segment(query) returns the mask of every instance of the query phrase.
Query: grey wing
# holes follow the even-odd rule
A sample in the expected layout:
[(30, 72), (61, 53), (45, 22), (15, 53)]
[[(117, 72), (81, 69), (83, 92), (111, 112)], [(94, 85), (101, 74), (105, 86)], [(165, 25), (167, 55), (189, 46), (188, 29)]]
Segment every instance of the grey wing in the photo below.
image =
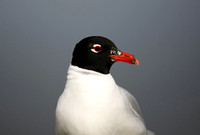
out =
[[(126, 101), (127, 101), (131, 108), (134, 114), (134, 110), (138, 115), (139, 117), (145, 124), (143, 117), (139, 106), (136, 99), (134, 97), (131, 93), (121, 87), (119, 87), (119, 88), (123, 95)], [(147, 130), (147, 135), (155, 135), (154, 132), (153, 132), (149, 130)]]
[(121, 92), (122, 92), (123, 95), (125, 99), (128, 103), (130, 106), (132, 110), (133, 111), (134, 111), (139, 115), (140, 119), (144, 122), (142, 114), (139, 106), (137, 101), (132, 94), (123, 88), (121, 87), (119, 87)]

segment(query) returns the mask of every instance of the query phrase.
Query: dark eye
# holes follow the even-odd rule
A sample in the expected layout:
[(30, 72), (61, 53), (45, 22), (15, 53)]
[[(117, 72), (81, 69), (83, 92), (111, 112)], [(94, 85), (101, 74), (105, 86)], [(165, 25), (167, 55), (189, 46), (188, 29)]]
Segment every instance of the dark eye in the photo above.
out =
[(102, 49), (101, 45), (97, 44), (94, 44), (92, 49), (90, 50), (94, 52), (94, 53), (98, 53), (102, 51)]

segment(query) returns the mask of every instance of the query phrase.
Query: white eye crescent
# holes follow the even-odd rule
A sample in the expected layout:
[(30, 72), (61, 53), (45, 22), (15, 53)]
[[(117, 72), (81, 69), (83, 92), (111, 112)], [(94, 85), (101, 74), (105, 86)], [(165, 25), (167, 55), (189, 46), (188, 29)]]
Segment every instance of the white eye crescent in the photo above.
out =
[(91, 50), (92, 52), (97, 53), (101, 52), (102, 50), (102, 49), (101, 45), (97, 44), (94, 44), (92, 49)]

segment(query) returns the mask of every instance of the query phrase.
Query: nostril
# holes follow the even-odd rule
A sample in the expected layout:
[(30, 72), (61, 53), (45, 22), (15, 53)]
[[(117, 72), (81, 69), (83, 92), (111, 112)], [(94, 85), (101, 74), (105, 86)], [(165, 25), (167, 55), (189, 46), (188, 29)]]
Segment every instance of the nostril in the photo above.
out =
[(121, 52), (121, 56), (122, 54), (125, 58), (126, 57), (130, 59), (134, 59), (134, 55), (123, 52)]

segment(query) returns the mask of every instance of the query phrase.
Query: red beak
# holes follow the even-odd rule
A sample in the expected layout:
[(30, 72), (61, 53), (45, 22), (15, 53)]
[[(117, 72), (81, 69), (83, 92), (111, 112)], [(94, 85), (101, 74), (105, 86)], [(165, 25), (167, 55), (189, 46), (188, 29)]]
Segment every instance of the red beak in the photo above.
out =
[(120, 55), (116, 54), (117, 55), (110, 55), (108, 56), (112, 58), (116, 61), (118, 61), (127, 62), (125, 63), (140, 65), (138, 59), (134, 57), (134, 55), (120, 51), (122, 53)]

